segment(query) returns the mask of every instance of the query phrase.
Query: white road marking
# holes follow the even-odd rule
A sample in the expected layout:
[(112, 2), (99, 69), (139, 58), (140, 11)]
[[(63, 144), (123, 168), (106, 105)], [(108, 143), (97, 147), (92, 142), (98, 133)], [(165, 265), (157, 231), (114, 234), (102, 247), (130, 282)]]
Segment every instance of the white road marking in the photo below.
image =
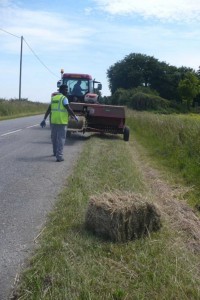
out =
[[(23, 130), (23, 129), (19, 129), (17, 130), (8, 132), (0, 135), (1, 137), (4, 136), (12, 134)], [(35, 125), (28, 126), (24, 128), (24, 129), (28, 129), (34, 127), (39, 126), (39, 124), (35, 124)]]
[(34, 124), (36, 125), (32, 125), (25, 128), (30, 128), (38, 126), (40, 124)]
[(23, 130), (21, 129), (17, 129), (19, 130), (12, 131), (1, 135), (1, 136), (5, 136), (11, 134), (21, 131)]

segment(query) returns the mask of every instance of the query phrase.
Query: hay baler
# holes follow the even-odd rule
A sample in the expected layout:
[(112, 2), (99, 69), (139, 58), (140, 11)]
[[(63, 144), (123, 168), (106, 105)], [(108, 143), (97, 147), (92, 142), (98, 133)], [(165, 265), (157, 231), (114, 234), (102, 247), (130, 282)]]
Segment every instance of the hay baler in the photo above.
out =
[[(101, 104), (99, 102), (99, 97), (98, 92), (102, 87), (101, 83), (92, 79), (91, 75), (85, 74), (64, 73), (61, 69), (61, 80), (57, 84), (58, 88), (62, 84), (68, 85), (68, 97), (70, 106), (79, 119), (78, 123), (70, 118), (68, 125), (67, 132), (67, 137), (70, 137), (72, 133), (77, 132), (94, 132), (116, 134), (122, 134), (124, 141), (129, 141), (129, 128), (125, 124), (125, 106), (117, 106)], [(77, 83), (79, 83), (79, 92), (76, 92), (75, 89)]]

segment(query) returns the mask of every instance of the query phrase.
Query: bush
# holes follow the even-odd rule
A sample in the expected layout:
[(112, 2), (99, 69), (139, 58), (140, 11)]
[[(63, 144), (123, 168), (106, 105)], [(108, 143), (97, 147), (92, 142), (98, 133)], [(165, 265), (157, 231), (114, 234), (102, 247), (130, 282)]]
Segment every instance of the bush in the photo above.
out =
[(139, 110), (157, 110), (166, 109), (170, 107), (170, 102), (158, 96), (144, 93), (142, 92), (137, 92), (137, 93), (132, 95), (130, 98), (129, 106), (134, 109)]
[(115, 105), (125, 105), (131, 108), (138, 110), (158, 110), (163, 112), (163, 110), (168, 110), (170, 106), (170, 101), (167, 100), (160, 97), (157, 92), (153, 90), (148, 87), (141, 86), (133, 89), (124, 89), (120, 88), (112, 95), (111, 99), (111, 103)]

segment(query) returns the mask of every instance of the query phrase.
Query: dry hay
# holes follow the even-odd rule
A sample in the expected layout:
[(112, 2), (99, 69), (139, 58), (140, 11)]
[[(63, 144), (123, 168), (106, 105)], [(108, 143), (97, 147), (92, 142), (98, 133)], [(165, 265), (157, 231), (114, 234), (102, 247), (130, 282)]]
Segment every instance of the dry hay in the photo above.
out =
[(82, 129), (84, 126), (85, 121), (85, 117), (83, 116), (78, 116), (78, 122), (71, 117), (70, 119), (69, 117), (68, 128), (71, 129)]
[(85, 223), (87, 229), (93, 232), (99, 236), (109, 239), (115, 242), (124, 242), (129, 240), (133, 240), (141, 237), (149, 233), (149, 232), (159, 230), (161, 226), (160, 215), (159, 211), (153, 204), (149, 202), (144, 200), (141, 195), (133, 193), (116, 191), (113, 193), (105, 193), (98, 195), (91, 196), (86, 214)]
[[(196, 213), (185, 201), (185, 196), (188, 192), (192, 190), (192, 187), (179, 186), (170, 184), (163, 179), (161, 172), (151, 167), (141, 156), (144, 150), (135, 142), (135, 146), (131, 153), (134, 153), (133, 159), (137, 167), (141, 172), (149, 192), (149, 195), (152, 199), (152, 194), (154, 201), (162, 214), (162, 218), (167, 220), (170, 227), (180, 235), (184, 234), (184, 239), (189, 249), (196, 253), (200, 253), (200, 221), (199, 217)], [(196, 206), (197, 211), (199, 206)]]

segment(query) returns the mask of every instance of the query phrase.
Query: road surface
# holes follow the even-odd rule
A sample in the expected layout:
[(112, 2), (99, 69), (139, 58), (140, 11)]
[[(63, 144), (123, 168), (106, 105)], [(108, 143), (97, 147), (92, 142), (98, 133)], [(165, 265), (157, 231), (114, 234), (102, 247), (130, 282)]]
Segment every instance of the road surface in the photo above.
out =
[(71, 172), (84, 144), (84, 137), (80, 136), (75, 137), (66, 142), (64, 153), (65, 162), (58, 163), (52, 155), (52, 150), (49, 125), (43, 129), (39, 126), (43, 116), (34, 116), (11, 120), (0, 121), (0, 300), (7, 300), (11, 289), (14, 283), (15, 277), (18, 273), (25, 259), (29, 256), (34, 244), (34, 239), (39, 233), (45, 221), (45, 217), (52, 208), (58, 194), (64, 185), (67, 177)]

